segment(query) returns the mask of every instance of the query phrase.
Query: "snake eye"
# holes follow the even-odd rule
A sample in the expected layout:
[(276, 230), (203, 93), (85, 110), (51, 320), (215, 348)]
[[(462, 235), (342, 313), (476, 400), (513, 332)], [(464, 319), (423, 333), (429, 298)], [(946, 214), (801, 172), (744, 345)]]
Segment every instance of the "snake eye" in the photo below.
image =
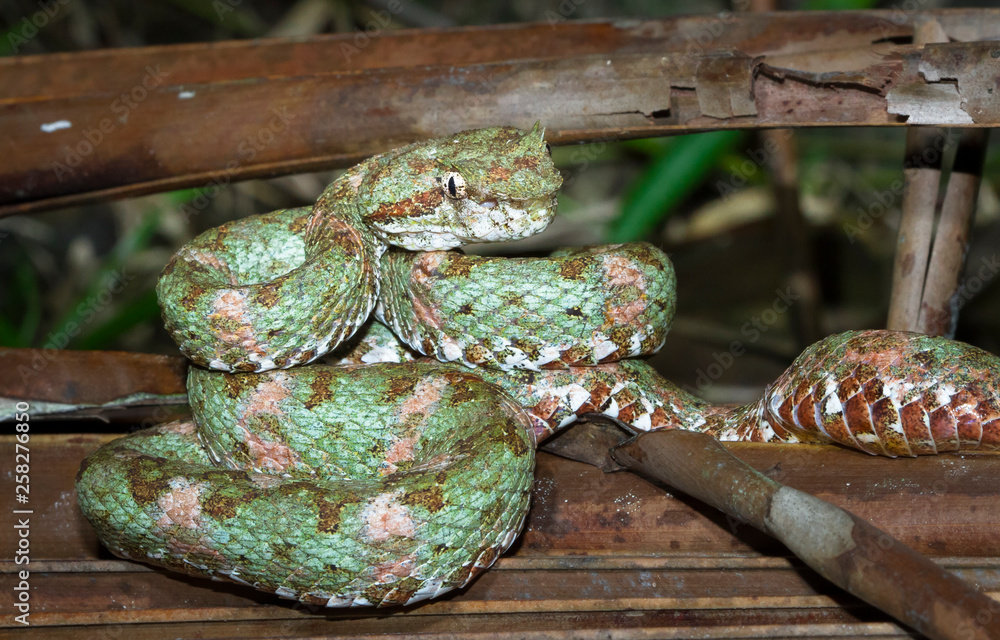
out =
[(443, 189), (448, 197), (454, 199), (462, 199), (467, 196), (466, 183), (463, 177), (458, 172), (452, 172), (445, 175), (441, 181)]

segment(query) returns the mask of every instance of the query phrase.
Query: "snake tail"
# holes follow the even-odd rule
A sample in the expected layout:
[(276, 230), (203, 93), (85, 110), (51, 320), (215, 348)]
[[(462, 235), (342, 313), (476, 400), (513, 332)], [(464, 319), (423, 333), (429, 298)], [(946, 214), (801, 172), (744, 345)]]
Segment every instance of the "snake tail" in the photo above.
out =
[[(1000, 357), (962, 342), (910, 332), (871, 330), (834, 334), (808, 347), (756, 400), (743, 406), (709, 403), (666, 380), (647, 361), (631, 359), (591, 366), (560, 369), (499, 371), (481, 366), (474, 373), (506, 390), (527, 411), (539, 442), (588, 413), (599, 413), (622, 420), (639, 429), (677, 428), (708, 433), (723, 441), (806, 443), (834, 443), (871, 454), (893, 457), (927, 455), (952, 451), (1000, 451)], [(386, 353), (404, 359), (407, 352), (389, 331), (373, 322), (359, 355), (347, 356), (375, 361)]]

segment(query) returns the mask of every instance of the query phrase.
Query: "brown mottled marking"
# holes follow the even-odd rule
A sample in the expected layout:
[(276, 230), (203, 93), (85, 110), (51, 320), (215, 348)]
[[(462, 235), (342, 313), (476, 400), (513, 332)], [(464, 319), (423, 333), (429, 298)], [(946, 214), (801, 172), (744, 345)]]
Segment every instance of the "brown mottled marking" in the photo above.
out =
[(366, 220), (373, 223), (384, 223), (403, 218), (414, 218), (434, 213), (435, 208), (439, 206), (445, 197), (441, 189), (433, 189), (418, 193), (411, 197), (393, 202), (380, 204), (374, 211), (366, 216)]
[(586, 279), (587, 264), (587, 260), (582, 258), (576, 258), (561, 262), (560, 267), (560, 277), (569, 280), (580, 280), (582, 281)]
[(281, 299), (280, 291), (281, 285), (281, 280), (277, 280), (260, 287), (253, 300), (258, 304), (266, 308), (270, 309), (277, 305)]
[(277, 490), (280, 494), (290, 497), (305, 496), (311, 501), (318, 511), (318, 518), (317, 531), (328, 534), (336, 533), (339, 527), (343, 505), (329, 502), (325, 493), (321, 488), (307, 481), (297, 481), (279, 486)]
[(451, 404), (456, 405), (476, 400), (479, 397), (469, 380), (460, 380), (452, 383), (451, 387), (452, 391), (450, 399)]
[(432, 174), (441, 170), (441, 166), (436, 158), (428, 158), (417, 156), (411, 156), (407, 161), (408, 166), (412, 174)]
[(308, 228), (310, 221), (310, 215), (302, 215), (291, 220), (287, 226), (287, 229), (293, 234), (300, 235)]
[(580, 344), (572, 347), (561, 353), (559, 359), (568, 366), (574, 366), (580, 362), (587, 363), (592, 355), (592, 351), (590, 347), (584, 344)]
[(445, 276), (451, 278), (463, 278), (469, 276), (474, 266), (474, 262), (466, 257), (458, 255), (453, 255), (444, 264), (444, 268), (442, 271)]
[(899, 414), (890, 398), (882, 398), (870, 405), (873, 425), (880, 441), (884, 443), (886, 450), (892, 455), (912, 455), (904, 434), (891, 427), (899, 422)]
[(299, 351), (293, 352), (292, 356), (293, 355), (298, 357), (299, 362), (304, 363), (309, 363), (317, 357), (317, 348), (310, 348), (310, 349)]
[(204, 288), (194, 284), (190, 284), (186, 290), (185, 295), (180, 300), (181, 306), (188, 311), (193, 311), (199, 300), (204, 296), (205, 290)]
[(856, 441), (844, 420), (843, 404), (840, 411), (827, 412), (823, 410), (824, 405), (830, 401), (828, 396), (821, 401), (820, 408), (821, 429), (836, 442), (849, 446), (857, 448), (861, 448)]
[(319, 511), (319, 517), (317, 526), (317, 530), (323, 533), (332, 534), (338, 531), (341, 520), (341, 511), (344, 505), (332, 503), (323, 497), (314, 499), (314, 503), (317, 507)]
[(230, 223), (225, 223), (217, 228), (212, 240), (213, 250), (216, 252), (224, 252), (226, 249), (226, 240), (230, 232)]
[(864, 394), (865, 398), (870, 405), (878, 401), (884, 397), (884, 386), (882, 380), (876, 377), (874, 377), (865, 383), (864, 390)]
[(163, 492), (169, 488), (169, 480), (160, 476), (159, 470), (163, 459), (145, 455), (140, 455), (134, 459), (133, 464), (129, 466), (126, 475), (130, 493), (137, 504), (144, 506), (155, 502)]
[(631, 424), (635, 420), (637, 415), (642, 412), (635, 407), (636, 406), (630, 404), (620, 407), (617, 418), (621, 421), (627, 424)]
[(403, 604), (415, 593), (416, 589), (405, 589), (394, 583), (375, 583), (360, 593), (367, 601), (375, 603), (381, 603), (384, 605), (396, 605)]
[(319, 370), (314, 376), (310, 384), (310, 395), (305, 399), (304, 404), (308, 409), (313, 409), (317, 406), (333, 399), (333, 393), (331, 389), (332, 379), (332, 374), (324, 370)]
[(628, 326), (615, 324), (611, 329), (608, 334), (611, 341), (617, 346), (619, 351), (608, 355), (604, 358), (618, 360), (624, 352), (626, 355), (630, 349), (631, 339), (634, 333), (634, 329)]
[(467, 361), (474, 364), (479, 364), (487, 362), (491, 359), (491, 352), (482, 345), (477, 342), (466, 347), (464, 355)]
[(538, 158), (532, 155), (527, 156), (520, 156), (513, 159), (513, 166), (518, 170), (534, 170), (538, 165)]
[(405, 375), (390, 378), (386, 382), (385, 399), (389, 401), (395, 401), (402, 397), (411, 395), (418, 381), (413, 376)]
[(327, 218), (327, 223), (324, 235), (330, 238), (330, 241), (348, 256), (352, 257), (358, 255), (363, 244), (363, 240), (359, 231), (350, 225), (337, 218), (331, 216)]
[(436, 484), (428, 488), (408, 492), (404, 497), (402, 503), (411, 506), (420, 506), (432, 513), (440, 511), (444, 506), (444, 496), (441, 487)]
[(595, 407), (596, 410), (601, 411), (607, 408), (611, 398), (612, 387), (602, 381), (594, 384), (591, 388), (591, 401)]
[(656, 330), (646, 337), (640, 344), (640, 348), (643, 353), (653, 353), (659, 345), (663, 342), (664, 338), (663, 332)]
[(669, 425), (669, 420), (664, 410), (658, 405), (654, 410), (650, 417), (651, 419), (651, 427), (654, 428), (665, 427)]
[(512, 170), (500, 164), (494, 164), (489, 167), (488, 174), (489, 178), (494, 181), (506, 181), (512, 174)]
[(664, 262), (658, 257), (661, 255), (658, 251), (654, 251), (654, 246), (646, 243), (639, 243), (634, 245), (631, 254), (634, 259), (643, 264), (662, 272), (665, 268)]
[(531, 338), (525, 339), (518, 338), (511, 341), (512, 346), (522, 351), (530, 360), (535, 361), (539, 360), (541, 356), (541, 344), (538, 340), (530, 339)]
[(421, 350), (420, 348), (421, 353), (426, 354), (431, 354), (435, 352), (434, 341), (429, 337), (424, 337), (420, 344)]
[[(557, 398), (550, 396), (546, 396), (534, 406), (527, 408), (529, 413), (548, 424), (550, 428), (554, 429), (556, 425), (552, 418), (553, 415), (559, 407), (560, 403)], [(583, 409), (580, 413), (586, 412)]]
[(932, 351), (924, 350), (911, 355), (909, 359), (910, 362), (917, 365), (926, 370), (932, 370), (939, 365), (939, 364)]
[(216, 491), (203, 501), (202, 506), (203, 510), (212, 517), (223, 520), (235, 517), (238, 505), (248, 503), (251, 499), (250, 495), (243, 499), (236, 499), (220, 492)]
[(878, 375), (878, 371), (876, 367), (870, 364), (863, 362), (858, 365), (854, 371), (853, 375), (857, 380), (859, 384), (863, 385), (874, 377)]
[(505, 419), (498, 427), (499, 433), (495, 430), (491, 436), (490, 440), (504, 444), (512, 453), (516, 458), (527, 454), (528, 448), (522, 436), (524, 426)]
[(499, 554), (499, 549), (495, 546), (486, 549), (482, 552), (477, 560), (474, 564), (484, 569), (493, 565)]

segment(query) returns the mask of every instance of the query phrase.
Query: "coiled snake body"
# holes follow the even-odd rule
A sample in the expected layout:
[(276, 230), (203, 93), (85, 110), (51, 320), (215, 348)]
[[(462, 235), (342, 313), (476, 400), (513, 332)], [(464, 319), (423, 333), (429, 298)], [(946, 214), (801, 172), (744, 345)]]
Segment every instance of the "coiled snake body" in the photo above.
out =
[[(553, 215), (559, 179), (537, 126), (529, 133), (506, 127), (470, 131), (378, 155), (348, 171), (327, 189), (313, 208), (281, 211), (231, 223), (203, 234), (181, 249), (165, 268), (157, 289), (166, 324), (183, 352), (202, 368), (192, 367), (187, 387), (195, 421), (163, 425), (114, 441), (85, 459), (77, 479), (79, 503), (104, 544), (117, 554), (193, 574), (227, 579), (327, 607), (415, 603), (462, 585), (493, 562), (514, 540), (527, 512), (536, 443), (585, 412), (602, 412), (643, 428), (701, 429), (726, 440), (836, 442), (872, 453), (900, 456), (1000, 446), (999, 360), (962, 343), (895, 332), (850, 332), (812, 345), (755, 403), (742, 407), (712, 406), (676, 388), (636, 357), (660, 348), (674, 314), (674, 275), (666, 255), (646, 243), (566, 251), (548, 258), (511, 260), (471, 257), (443, 250), (462, 244), (522, 237), (543, 230)], [(291, 367), (321, 358), (353, 335), (373, 312), (405, 342), (374, 321), (338, 366)], [(453, 364), (414, 363), (412, 350)]]

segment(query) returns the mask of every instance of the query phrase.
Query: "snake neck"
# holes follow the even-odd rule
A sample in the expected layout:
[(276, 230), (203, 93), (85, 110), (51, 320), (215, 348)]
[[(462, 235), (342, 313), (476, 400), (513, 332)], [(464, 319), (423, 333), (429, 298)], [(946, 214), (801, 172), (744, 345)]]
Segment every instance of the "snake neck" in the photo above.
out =
[(363, 222), (357, 199), (359, 189), (369, 171), (371, 159), (347, 170), (326, 188), (314, 205), (305, 237), (307, 255), (314, 256), (326, 251), (332, 246), (358, 247), (358, 254), (372, 269), (387, 247)]

